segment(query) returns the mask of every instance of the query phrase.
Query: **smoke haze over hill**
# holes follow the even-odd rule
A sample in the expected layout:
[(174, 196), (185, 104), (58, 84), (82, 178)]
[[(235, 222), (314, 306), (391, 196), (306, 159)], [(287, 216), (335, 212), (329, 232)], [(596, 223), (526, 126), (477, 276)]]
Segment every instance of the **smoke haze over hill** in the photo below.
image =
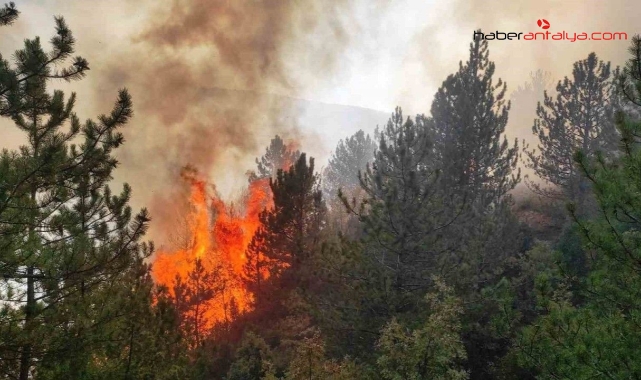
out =
[[(641, 11), (634, 0), (598, 1), (488, 2), (382, 1), (331, 1), (316, 2), (176, 0), (162, 4), (150, 1), (130, 2), (120, 1), (18, 3), (23, 15), (0, 44), (3, 51), (19, 47), (23, 39), (39, 35), (46, 40), (54, 30), (51, 14), (62, 14), (78, 37), (77, 52), (89, 60), (91, 71), (84, 81), (59, 86), (79, 93), (78, 111), (82, 119), (108, 111), (119, 87), (129, 87), (133, 96), (136, 115), (125, 133), (127, 144), (117, 153), (122, 165), (117, 179), (133, 184), (135, 205), (146, 205), (172, 187), (182, 166), (191, 163), (210, 176), (222, 192), (229, 194), (243, 184), (245, 171), (252, 168), (254, 158), (260, 155), (275, 133), (298, 141), (303, 149), (324, 162), (338, 140), (362, 128), (370, 133), (387, 118), (396, 104), (402, 106), (408, 115), (428, 112), (432, 96), (441, 83), (466, 56), (473, 29), (535, 31), (537, 18), (546, 18), (552, 25), (551, 30), (635, 32)], [(594, 50), (602, 59), (622, 63), (628, 41), (552, 42), (495, 41), (490, 44), (490, 58), (497, 63), (497, 76), (507, 81), (509, 94), (529, 80), (529, 74), (540, 69), (550, 73), (554, 82), (569, 74), (572, 63)], [(535, 102), (530, 100), (513, 108), (507, 133), (509, 138), (529, 138)], [(2, 146), (16, 147), (19, 135), (8, 122), (1, 121)]]

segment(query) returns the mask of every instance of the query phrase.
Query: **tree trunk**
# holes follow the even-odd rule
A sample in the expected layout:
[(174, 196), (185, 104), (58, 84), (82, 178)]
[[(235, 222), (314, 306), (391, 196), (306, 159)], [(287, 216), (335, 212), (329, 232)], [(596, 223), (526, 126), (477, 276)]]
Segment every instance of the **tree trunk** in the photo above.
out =
[[(34, 270), (32, 266), (27, 267), (27, 302), (25, 310), (25, 322), (24, 331), (30, 336), (30, 328), (35, 312), (35, 300), (34, 277)], [(31, 356), (32, 348), (30, 344), (26, 343), (22, 348), (20, 363), (20, 367), (19, 380), (28, 380), (31, 364)]]

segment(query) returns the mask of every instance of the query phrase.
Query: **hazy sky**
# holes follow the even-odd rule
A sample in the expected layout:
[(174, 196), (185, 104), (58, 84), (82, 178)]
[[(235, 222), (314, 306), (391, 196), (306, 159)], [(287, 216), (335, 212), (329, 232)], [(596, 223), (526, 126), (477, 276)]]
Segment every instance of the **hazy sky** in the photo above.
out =
[[(550, 32), (626, 32), (630, 36), (641, 31), (641, 4), (638, 0), (514, 1), (486, 0), (448, 1), (418, 0), (321, 1), (305, 0), (178, 0), (166, 1), (136, 0), (15, 1), (22, 14), (14, 26), (0, 28), (0, 51), (6, 59), (25, 39), (40, 35), (46, 42), (53, 34), (53, 15), (63, 15), (77, 38), (77, 53), (88, 59), (91, 69), (86, 79), (57, 87), (78, 93), (77, 110), (82, 120), (109, 111), (120, 87), (130, 88), (137, 114), (124, 132), (127, 142), (118, 154), (122, 164), (116, 179), (132, 183), (136, 205), (158, 203), (158, 197), (169, 192), (181, 165), (193, 162), (227, 192), (243, 181), (245, 171), (252, 168), (252, 158), (260, 155), (275, 132), (299, 141), (303, 149), (325, 159), (338, 140), (354, 132), (358, 119), (318, 126), (309, 115), (301, 122), (300, 111), (261, 94), (270, 93), (320, 102), (363, 107), (390, 113), (398, 104), (410, 113), (428, 113), (432, 96), (445, 77), (458, 69), (458, 61), (466, 59), (473, 30), (516, 32), (539, 31), (535, 21), (543, 17), (551, 23)], [(489, 57), (497, 63), (496, 74), (508, 82), (508, 93), (528, 79), (530, 72), (540, 69), (551, 72), (555, 81), (571, 73), (572, 63), (595, 51), (601, 59), (622, 63), (626, 57), (629, 41), (491, 41)], [(20, 134), (8, 122), (0, 120), (0, 146), (16, 147)], [(210, 91), (217, 88), (253, 91), (231, 97)], [(529, 133), (531, 126), (512, 126), (511, 137)]]
[[(459, 60), (465, 59), (473, 29), (512, 31), (538, 31), (536, 20), (544, 17), (552, 23), (551, 31), (624, 31), (630, 34), (640, 31), (641, 3), (633, 0), (517, 1), (440, 1), (426, 0), (364, 1), (330, 1), (338, 10), (337, 14), (320, 10), (318, 23), (340, 22), (348, 35), (346, 43), (334, 52), (336, 64), (331, 73), (310, 72), (299, 63), (316, 59), (317, 47), (287, 41), (293, 51), (284, 51), (281, 58), (288, 63), (288, 75), (296, 79), (304, 78), (304, 85), (292, 91), (274, 86), (265, 90), (307, 99), (391, 111), (395, 105), (402, 105), (414, 112), (426, 112), (433, 93), (447, 74), (455, 71)], [(129, 60), (144, 68), (148, 56), (125, 55), (140, 44), (140, 35), (149, 30), (150, 23), (159, 22), (158, 13), (171, 10), (170, 3), (182, 9), (196, 3), (225, 5), (242, 2), (247, 10), (259, 3), (275, 3), (275, 1), (203, 1), (95, 0), (91, 1), (69, 0), (15, 1), (22, 13), (18, 23), (0, 32), (0, 47), (5, 54), (20, 46), (23, 39), (37, 35), (47, 39), (53, 32), (52, 15), (63, 15), (77, 36), (77, 52), (86, 57), (92, 65), (92, 71), (85, 81), (73, 84), (73, 89), (81, 93), (83, 110), (91, 100), (94, 84), (102, 80), (104, 62), (115, 56)], [(619, 61), (625, 54), (626, 42), (603, 41), (579, 42), (524, 41), (496, 42), (491, 44), (491, 58), (497, 62), (497, 72), (513, 88), (533, 70), (544, 69), (559, 75), (568, 74), (573, 61), (585, 57), (591, 51), (595, 51), (604, 59)], [(313, 44), (318, 40), (328, 39), (320, 30), (313, 30), (300, 41)], [(191, 56), (198, 54), (198, 46), (190, 46)], [(307, 1), (293, 0), (282, 3), (305, 3)], [(202, 58), (206, 59), (207, 49), (202, 49)], [(176, 48), (176, 55), (186, 51)], [(202, 13), (207, 14), (208, 8), (203, 6)], [(173, 20), (179, 24), (187, 20)], [(116, 85), (127, 86), (127, 81)]]

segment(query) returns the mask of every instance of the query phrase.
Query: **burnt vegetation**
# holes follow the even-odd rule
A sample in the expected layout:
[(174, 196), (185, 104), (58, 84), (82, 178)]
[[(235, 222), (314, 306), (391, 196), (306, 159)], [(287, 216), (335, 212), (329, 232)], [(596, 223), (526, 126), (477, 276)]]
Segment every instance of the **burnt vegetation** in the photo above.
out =
[[(544, 91), (551, 79), (539, 72), (515, 95), (540, 97), (534, 120), (529, 120), (535, 147), (505, 139), (511, 108), (506, 84), (496, 76), (486, 40), (471, 41), (468, 57), (442, 83), (427, 114), (405, 116), (399, 106), (374, 133), (359, 132), (341, 141), (324, 170), (299, 147), (276, 136), (248, 174), (250, 187), (235, 205), (224, 205), (193, 167), (182, 172), (192, 185), (192, 212), (173, 252), (155, 253), (153, 244), (143, 240), (151, 219), (146, 209), (136, 212), (129, 205), (132, 189), (127, 185), (115, 193), (109, 185), (118, 163), (113, 154), (124, 142), (122, 128), (129, 128), (134, 106), (127, 89), (120, 90), (109, 113), (82, 123), (75, 114), (76, 95), (50, 89), (57, 81), (82, 79), (90, 67), (85, 59), (73, 56), (75, 39), (62, 18), (55, 18), (56, 31), (47, 50), (37, 37), (11, 56), (0, 56), (0, 117), (7, 118), (28, 137), (21, 149), (1, 151), (0, 169), (0, 379), (387, 379), (625, 379), (641, 377), (641, 300), (640, 171), (641, 38), (632, 39), (629, 62), (617, 69), (593, 53), (573, 65), (572, 75), (558, 81), (553, 92)], [(20, 14), (12, 2), (0, 9), (0, 23), (5, 33)], [(522, 182), (521, 162), (534, 173)], [(168, 40), (176, 24), (154, 37)]]

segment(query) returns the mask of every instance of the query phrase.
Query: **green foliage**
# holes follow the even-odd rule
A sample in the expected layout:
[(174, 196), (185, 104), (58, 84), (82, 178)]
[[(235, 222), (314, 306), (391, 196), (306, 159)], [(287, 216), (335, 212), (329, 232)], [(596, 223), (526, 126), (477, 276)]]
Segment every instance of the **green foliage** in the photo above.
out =
[(588, 254), (584, 248), (584, 243), (580, 228), (575, 223), (567, 227), (559, 239), (556, 248), (561, 253), (560, 264), (566, 276), (571, 277), (573, 282), (577, 283), (581, 281), (587, 276), (589, 269), (589, 259)]
[(552, 251), (547, 245), (539, 243), (531, 249), (508, 260), (505, 276), (495, 284), (487, 285), (481, 292), (484, 307), (473, 314), (477, 316), (483, 313), (490, 317), (486, 325), (478, 327), (480, 340), (479, 345), (490, 348), (498, 342), (499, 346), (498, 355), (485, 355), (491, 362), (477, 368), (472, 375), (479, 376), (479, 368), (483, 368), (488, 377), (504, 379), (521, 378), (525, 379), (533, 378), (532, 372), (518, 364), (518, 346), (517, 342), (522, 329), (536, 319), (543, 310), (543, 299), (549, 299), (560, 282), (561, 274), (557, 265), (558, 257), (557, 253)]
[[(161, 372), (178, 373), (169, 366), (181, 356), (174, 351), (158, 352), (169, 348), (169, 344), (161, 343), (158, 332), (176, 329), (174, 324), (155, 314), (162, 311), (152, 304), (152, 284), (145, 260), (153, 251), (153, 245), (141, 241), (148, 227), (149, 217), (145, 209), (134, 215), (129, 205), (132, 190), (125, 184), (120, 194), (113, 194), (108, 184), (118, 163), (112, 153), (124, 142), (120, 129), (128, 123), (133, 113), (131, 98), (127, 90), (121, 90), (111, 113), (82, 123), (74, 113), (75, 93), (66, 100), (62, 90), (48, 91), (48, 85), (55, 79), (73, 80), (82, 78), (88, 68), (87, 62), (78, 56), (68, 67), (64, 63), (74, 52), (74, 37), (62, 18), (56, 18), (56, 35), (51, 39), (52, 49), (45, 53), (38, 38), (25, 41), (25, 47), (14, 54), (12, 64), (0, 57), (0, 115), (11, 119), (26, 136), (27, 143), (17, 151), (4, 151), (0, 157), (0, 268), (2, 275), (0, 334), (1, 376), (9, 378), (68, 379), (150, 378)], [(9, 24), (17, 14), (12, 3), (0, 10), (1, 24)]]
[(609, 312), (589, 307), (577, 309), (565, 303), (552, 306), (547, 316), (541, 319), (533, 326), (526, 329), (520, 342), (522, 364), (532, 366), (540, 371), (539, 379), (573, 378), (577, 379), (600, 378), (609, 378), (616, 379), (633, 377), (641, 372), (641, 367), (636, 359), (640, 353), (637, 344), (639, 337), (638, 316), (634, 317), (636, 321), (631, 321), (620, 312)]
[[(494, 65), (489, 59), (487, 42), (473, 41), (468, 62), (461, 64), (458, 72), (448, 77), (435, 96), (431, 118), (420, 115), (404, 120), (401, 110), (397, 108), (387, 125), (375, 134), (380, 144), (373, 162), (359, 177), (365, 195), (360, 205), (340, 194), (347, 209), (359, 217), (364, 233), (359, 262), (349, 266), (351, 274), (343, 274), (342, 278), (352, 293), (363, 294), (358, 302), (351, 301), (346, 293), (330, 299), (342, 308), (332, 316), (354, 341), (364, 344), (376, 336), (371, 331), (377, 331), (394, 317), (406, 323), (414, 323), (423, 316), (417, 306), (422, 298), (434, 285), (430, 279), (433, 274), (448, 278), (467, 305), (463, 318), (463, 339), (470, 352), (470, 368), (481, 371), (493, 357), (501, 355), (507, 343), (494, 336), (489, 325), (491, 317), (488, 313), (497, 311), (481, 293), (482, 288), (494, 286), (503, 275), (506, 260), (521, 250), (522, 227), (511, 212), (511, 199), (508, 194), (519, 181), (517, 144), (510, 146), (504, 136), (509, 108), (504, 99), (506, 88), (503, 82), (493, 83)], [(328, 250), (335, 255), (325, 261), (353, 260), (350, 256), (358, 251), (340, 248)], [(341, 272), (334, 266), (327, 273), (330, 278)]]
[(290, 362), (288, 370), (285, 378), (289, 380), (305, 380), (303, 379), (316, 380), (348, 378), (350, 377), (345, 377), (352, 368), (347, 366), (343, 367), (340, 365), (326, 361), (324, 344), (318, 331), (314, 331), (311, 336), (305, 338), (297, 344), (294, 357)]
[(339, 189), (346, 191), (351, 192), (359, 188), (359, 173), (363, 172), (366, 168), (368, 163), (372, 163), (374, 159), (377, 146), (376, 142), (370, 136), (360, 130), (346, 140), (340, 140), (323, 174), (323, 185), (325, 192), (330, 200), (335, 199)]
[(245, 380), (264, 379), (271, 371), (272, 353), (269, 347), (262, 338), (248, 331), (241, 342), (235, 354), (235, 359), (226, 377), (227, 380)]
[(511, 147), (504, 135), (510, 104), (505, 102), (506, 84), (499, 79), (497, 83), (492, 83), (496, 65), (489, 60), (488, 41), (477, 39), (471, 43), (469, 59), (465, 64), (460, 63), (459, 71), (446, 79), (435, 95), (428, 124), (433, 133), (436, 157), (442, 173), (440, 183), (448, 193), (456, 193), (464, 202), (486, 204), (497, 203), (504, 198), (508, 191), (512, 190), (520, 180), (520, 172), (517, 168), (519, 153), (517, 140)]
[(322, 292), (318, 292), (314, 298), (312, 315), (319, 325), (327, 345), (328, 354), (332, 357), (343, 357), (347, 355), (369, 363), (375, 361), (375, 352), (371, 349), (377, 341), (381, 327), (388, 321), (391, 306), (388, 302), (390, 289), (385, 277), (384, 269), (369, 257), (362, 243), (342, 237), (327, 241), (315, 261), (316, 275), (322, 285)]
[(344, 204), (361, 219), (366, 236), (367, 249), (371, 251), (372, 258), (384, 266), (393, 301), (398, 304), (393, 309), (402, 308), (410, 302), (405, 297), (412, 297), (412, 293), (424, 289), (428, 282), (425, 275), (431, 269), (442, 265), (436, 252), (440, 249), (438, 231), (450, 221), (444, 210), (443, 200), (439, 193), (435, 184), (438, 178), (438, 170), (431, 166), (432, 141), (423, 116), (417, 116), (415, 122), (410, 118), (404, 121), (401, 109), (397, 108), (385, 128), (377, 133), (380, 143), (374, 162), (361, 176), (362, 186), (367, 195), (358, 210), (343, 197)]
[(532, 131), (539, 138), (538, 153), (535, 149), (526, 151), (528, 166), (552, 188), (533, 183), (527, 184), (538, 193), (554, 197), (562, 197), (578, 203), (583, 210), (587, 205), (588, 185), (572, 158), (576, 150), (581, 150), (587, 155), (593, 157), (599, 151), (606, 155), (610, 155), (615, 151), (618, 138), (613, 122), (615, 112), (619, 103), (616, 91), (616, 84), (619, 69), (611, 70), (609, 62), (600, 61), (594, 52), (585, 59), (575, 63), (571, 77), (558, 82), (556, 89), (558, 95), (554, 98), (546, 92), (544, 101), (537, 106), (537, 116)]
[(373, 162), (377, 148), (377, 142), (361, 130), (345, 140), (340, 140), (326, 168), (323, 172), (323, 179), (322, 186), (329, 211), (328, 220), (330, 224), (328, 228), (334, 228), (336, 232), (356, 239), (361, 236), (362, 229), (356, 216), (344, 208), (343, 199), (349, 200), (353, 206), (362, 201), (364, 193), (360, 186), (359, 178), (366, 169), (368, 164)]
[[(584, 299), (583, 305), (576, 306), (571, 303), (569, 295), (542, 297), (542, 306), (547, 314), (523, 331), (520, 343), (520, 358), (524, 365), (536, 368), (541, 372), (539, 378), (634, 378), (641, 375), (638, 358), (641, 353), (637, 342), (641, 339), (641, 305), (639, 294), (641, 287), (640, 265), (641, 251), (641, 238), (639, 224), (641, 201), (638, 190), (641, 180), (641, 156), (637, 136), (641, 135), (641, 123), (624, 115), (621, 111), (617, 117), (617, 125), (622, 136), (621, 155), (614, 161), (606, 160), (602, 155), (592, 158), (582, 152), (576, 155), (576, 162), (592, 185), (602, 217), (588, 221), (581, 219), (575, 206), (569, 208), (585, 240), (585, 248), (591, 255), (591, 270), (583, 286), (580, 290)], [(638, 88), (641, 80), (640, 60), (641, 56), (641, 40), (638, 36), (633, 39), (632, 51), (633, 56), (625, 69), (621, 82), (630, 102), (641, 106), (641, 98), (634, 88)]]
[(420, 379), (468, 379), (468, 373), (460, 368), (460, 363), (466, 356), (460, 335), (461, 328), (460, 317), (462, 310), (460, 302), (453, 294), (453, 290), (437, 280), (435, 283), (437, 291), (426, 296), (426, 300), (430, 313), (423, 325), (412, 331), (405, 328), (394, 319), (384, 329), (378, 344), (381, 353), (377, 361), (382, 378), (391, 380)]
[(10, 25), (16, 20), (19, 14), (18, 10), (15, 7), (15, 2), (10, 2), (9, 4), (5, 4), (3, 8), (0, 8), (0, 26)]
[[(17, 113), (24, 111), (28, 100), (35, 101), (31, 96), (36, 91), (44, 92), (44, 82), (54, 79), (62, 79), (68, 81), (81, 79), (89, 69), (87, 61), (81, 57), (75, 57), (72, 64), (65, 67), (65, 62), (74, 52), (75, 39), (62, 18), (58, 16), (55, 20), (56, 26), (56, 35), (51, 39), (52, 49), (48, 52), (44, 52), (41, 46), (39, 36), (32, 40), (26, 40), (24, 49), (17, 51), (14, 55), (13, 66), (0, 55), (0, 116), (14, 117)], [(0, 26), (10, 24), (18, 15), (17, 11), (11, 3), (0, 10)], [(50, 101), (46, 98), (39, 99), (41, 105)], [(61, 113), (62, 108), (55, 111)]]
[[(0, 114), (25, 133), (27, 143), (16, 151), (1, 151), (0, 165), (0, 377), (16, 379), (192, 379), (223, 378), (229, 380), (391, 379), (634, 378), (641, 377), (641, 231), (641, 38), (633, 38), (632, 56), (618, 81), (625, 100), (613, 91), (618, 72), (592, 54), (575, 64), (572, 76), (558, 83), (556, 99), (545, 93), (533, 128), (542, 154), (528, 151), (529, 163), (538, 175), (565, 193), (574, 224), (566, 228), (558, 241), (534, 244), (522, 237), (530, 233), (512, 212), (511, 192), (520, 180), (517, 143), (510, 145), (504, 135), (510, 109), (505, 82), (493, 80), (495, 72), (486, 41), (472, 41), (468, 60), (444, 81), (435, 96), (429, 116), (404, 117), (399, 107), (372, 139), (361, 130), (338, 144), (321, 183), (313, 161), (276, 135), (249, 176), (252, 185), (270, 186), (274, 206), (259, 213), (260, 225), (247, 250), (244, 281), (254, 298), (254, 309), (239, 315), (231, 300), (227, 321), (210, 330), (205, 311), (226, 285), (217, 269), (207, 271), (200, 259), (186, 278), (177, 278), (172, 294), (154, 285), (146, 260), (153, 252), (153, 245), (142, 242), (150, 219), (145, 209), (135, 215), (129, 205), (132, 190), (126, 184), (118, 195), (108, 187), (118, 163), (113, 154), (124, 141), (121, 131), (133, 115), (130, 93), (121, 89), (111, 113), (82, 123), (74, 113), (76, 96), (48, 89), (53, 79), (82, 79), (89, 66), (80, 56), (65, 64), (73, 56), (75, 40), (62, 18), (56, 18), (56, 31), (50, 51), (44, 51), (38, 38), (31, 40), (9, 60), (0, 57)], [(19, 14), (13, 2), (0, 9), (0, 25), (11, 25)], [(544, 90), (547, 79), (539, 71), (531, 88), (520, 89), (516, 95)], [(323, 191), (344, 204), (326, 208)], [(621, 152), (612, 152), (620, 134)], [(600, 217), (586, 211), (598, 206)]]
[[(266, 297), (272, 297), (265, 292), (265, 286), (271, 286), (270, 292), (274, 291), (273, 287), (291, 290), (305, 280), (305, 266), (321, 241), (319, 236), (325, 211), (318, 175), (314, 171), (314, 159), (310, 158), (308, 165), (306, 154), (303, 153), (289, 170), (278, 169), (275, 179), (269, 179), (274, 201), (274, 209), (262, 211), (259, 217), (261, 224), (251, 241), (247, 251), (248, 262), (246, 266), (247, 282), (249, 287), (255, 294), (259, 303)], [(269, 284), (265, 285), (267, 274), (269, 274)]]
[(320, 247), (325, 215), (325, 208), (318, 176), (314, 171), (314, 161), (311, 157), (308, 162), (306, 154), (302, 153), (294, 164), (286, 171), (279, 169), (275, 177), (270, 182), (274, 204), (273, 208), (265, 210), (259, 214), (260, 226), (251, 241), (246, 253), (248, 259), (245, 268), (245, 280), (248, 288), (254, 295), (254, 310), (246, 317), (270, 346), (274, 354), (273, 373), (265, 376), (283, 376), (294, 355), (297, 344), (306, 337), (311, 324), (309, 299), (323, 290), (314, 273), (315, 258)]
[(434, 140), (434, 159), (441, 173), (437, 183), (449, 221), (439, 229), (439, 253), (440, 275), (448, 280), (466, 304), (463, 337), (468, 355), (468, 368), (479, 377), (488, 376), (488, 368), (497, 357), (503, 354), (507, 342), (496, 335), (491, 326), (492, 313), (499, 311), (482, 293), (483, 289), (497, 286), (505, 271), (507, 261), (523, 249), (523, 227), (511, 211), (512, 199), (509, 194), (520, 181), (520, 171), (517, 167), (519, 156), (519, 147), (516, 140), (511, 145), (504, 136), (511, 104), (504, 99), (508, 87), (501, 79), (495, 80), (495, 64), (490, 60), (488, 41), (476, 40), (471, 43), (467, 62), (459, 64), (459, 70), (445, 80), (435, 95), (431, 108), (431, 118), (427, 118), (427, 127)]
[(275, 178), (279, 169), (286, 170), (298, 159), (301, 153), (287, 145), (279, 135), (276, 135), (271, 141), (269, 147), (267, 147), (265, 153), (260, 159), (256, 158), (257, 172), (249, 172), (249, 182), (264, 178)]

